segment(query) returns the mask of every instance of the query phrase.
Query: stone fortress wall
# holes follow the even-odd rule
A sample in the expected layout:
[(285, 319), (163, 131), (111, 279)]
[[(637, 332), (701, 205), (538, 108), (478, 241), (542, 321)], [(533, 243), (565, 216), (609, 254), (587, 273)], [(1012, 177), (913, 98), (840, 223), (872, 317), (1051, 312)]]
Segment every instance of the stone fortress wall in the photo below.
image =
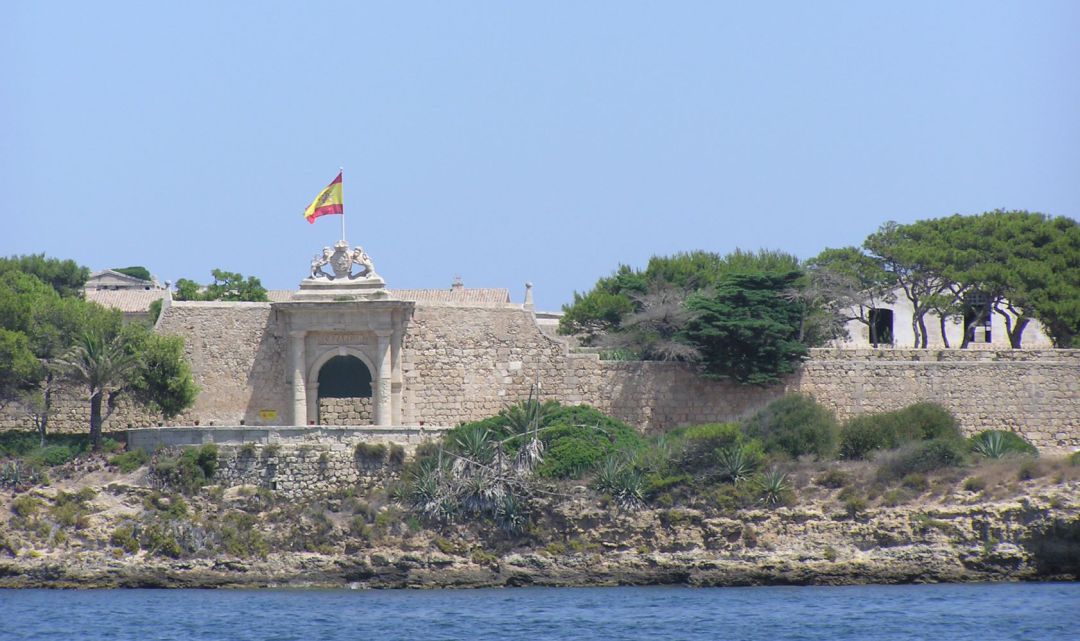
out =
[[(520, 305), (463, 305), (418, 303), (408, 323), (402, 350), (402, 404), (394, 425), (449, 426), (491, 415), (511, 403), (528, 397), (535, 382), (542, 398), (570, 404), (586, 403), (652, 433), (687, 424), (732, 420), (748, 414), (787, 392), (806, 392), (845, 418), (861, 413), (896, 409), (918, 401), (938, 401), (956, 414), (966, 434), (992, 428), (1017, 430), (1041, 449), (1064, 451), (1080, 448), (1080, 350), (814, 350), (802, 370), (783, 384), (763, 389), (701, 379), (688, 366), (669, 363), (602, 361), (594, 354), (572, 354), (564, 343), (540, 331), (531, 312)], [(176, 425), (289, 425), (290, 384), (286, 372), (287, 331), (270, 303), (173, 303), (162, 314), (157, 331), (182, 336), (201, 392), (193, 409), (168, 423)], [(120, 411), (106, 424), (107, 430), (149, 424), (145, 415)], [(54, 420), (53, 429), (85, 430), (86, 420), (67, 412), (62, 420)], [(348, 417), (351, 408), (334, 409)], [(331, 408), (336, 399), (322, 399)]]

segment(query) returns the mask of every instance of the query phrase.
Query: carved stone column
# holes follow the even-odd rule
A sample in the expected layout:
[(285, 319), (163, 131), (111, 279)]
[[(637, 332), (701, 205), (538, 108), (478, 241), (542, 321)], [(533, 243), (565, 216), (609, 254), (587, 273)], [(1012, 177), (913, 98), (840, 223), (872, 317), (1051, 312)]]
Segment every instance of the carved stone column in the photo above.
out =
[(392, 411), (390, 424), (403, 424), (402, 406), (403, 379), (402, 374), (402, 359), (401, 348), (403, 332), (399, 325), (393, 332), (391, 346), (391, 361), (392, 365), (391, 376), (391, 407)]
[(391, 398), (392, 378), (392, 361), (390, 345), (392, 332), (388, 330), (377, 330), (376, 335), (378, 339), (376, 357), (378, 362), (375, 383), (374, 399), (375, 403), (374, 420), (375, 425), (382, 426), (391, 425), (392, 417), (392, 402)]
[(291, 423), (295, 426), (306, 426), (307, 412), (307, 395), (305, 383), (305, 371), (306, 367), (305, 352), (305, 331), (291, 331), (289, 335), (290, 369), (292, 373), (292, 389), (293, 395)]

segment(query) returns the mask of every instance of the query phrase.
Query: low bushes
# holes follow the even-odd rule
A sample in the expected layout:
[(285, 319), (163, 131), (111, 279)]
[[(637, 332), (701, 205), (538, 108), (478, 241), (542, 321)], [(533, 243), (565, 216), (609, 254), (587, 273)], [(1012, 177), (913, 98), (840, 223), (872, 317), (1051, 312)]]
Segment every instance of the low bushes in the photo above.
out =
[(966, 461), (966, 452), (961, 440), (945, 438), (936, 438), (928, 440), (910, 443), (883, 457), (878, 472), (878, 479), (885, 482), (894, 481), (908, 476), (960, 465)]
[(839, 426), (834, 414), (806, 395), (791, 394), (774, 401), (747, 421), (743, 429), (749, 437), (759, 439), (767, 452), (781, 452), (793, 458), (811, 454), (819, 459), (831, 458), (835, 451)]
[(109, 464), (115, 466), (123, 473), (130, 473), (146, 464), (149, 458), (145, 451), (145, 450), (138, 448), (114, 456), (109, 459)]
[(212, 480), (216, 472), (218, 463), (218, 447), (213, 444), (206, 444), (197, 448), (184, 448), (180, 453), (166, 452), (158, 455), (151, 465), (151, 474), (164, 485), (175, 488), (187, 494), (191, 494), (197, 491)]
[(847, 459), (866, 459), (874, 451), (895, 449), (909, 442), (939, 439), (959, 442), (963, 440), (955, 419), (947, 409), (935, 403), (918, 403), (896, 411), (863, 415), (851, 419), (840, 429), (840, 456)]

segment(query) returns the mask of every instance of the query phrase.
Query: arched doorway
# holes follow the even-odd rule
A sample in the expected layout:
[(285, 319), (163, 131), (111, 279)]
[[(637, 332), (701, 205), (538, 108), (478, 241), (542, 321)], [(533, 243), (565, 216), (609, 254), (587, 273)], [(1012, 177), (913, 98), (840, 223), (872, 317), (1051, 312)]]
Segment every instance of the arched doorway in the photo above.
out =
[(372, 397), (372, 375), (365, 363), (355, 356), (347, 355), (339, 355), (331, 358), (323, 364), (318, 373), (318, 423), (326, 425), (371, 425), (373, 408)]

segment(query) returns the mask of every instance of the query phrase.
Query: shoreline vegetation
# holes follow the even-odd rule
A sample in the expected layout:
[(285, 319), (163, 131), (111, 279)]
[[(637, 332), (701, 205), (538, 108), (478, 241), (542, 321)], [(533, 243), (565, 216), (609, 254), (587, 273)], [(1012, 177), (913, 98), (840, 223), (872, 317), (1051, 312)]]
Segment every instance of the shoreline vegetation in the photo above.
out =
[[(787, 396), (742, 422), (691, 426), (652, 439), (591, 408), (525, 401), (485, 420), (460, 426), (406, 458), (400, 447), (375, 444), (356, 446), (356, 462), (370, 472), (360, 481), (298, 501), (261, 486), (220, 484), (219, 466), (233, 460), (214, 445), (148, 453), (105, 440), (106, 453), (92, 453), (86, 436), (54, 435), (42, 447), (35, 432), (0, 432), (0, 587), (97, 588), (126, 587), (299, 587), (432, 588), (678, 584), (696, 586), (819, 585), (1056, 580), (1080, 579), (1080, 455), (1045, 457), (1013, 433), (988, 432), (964, 439), (947, 410), (925, 402), (891, 413), (863, 416), (842, 424), (808, 397)], [(286, 457), (272, 446), (251, 446), (243, 455)]]

